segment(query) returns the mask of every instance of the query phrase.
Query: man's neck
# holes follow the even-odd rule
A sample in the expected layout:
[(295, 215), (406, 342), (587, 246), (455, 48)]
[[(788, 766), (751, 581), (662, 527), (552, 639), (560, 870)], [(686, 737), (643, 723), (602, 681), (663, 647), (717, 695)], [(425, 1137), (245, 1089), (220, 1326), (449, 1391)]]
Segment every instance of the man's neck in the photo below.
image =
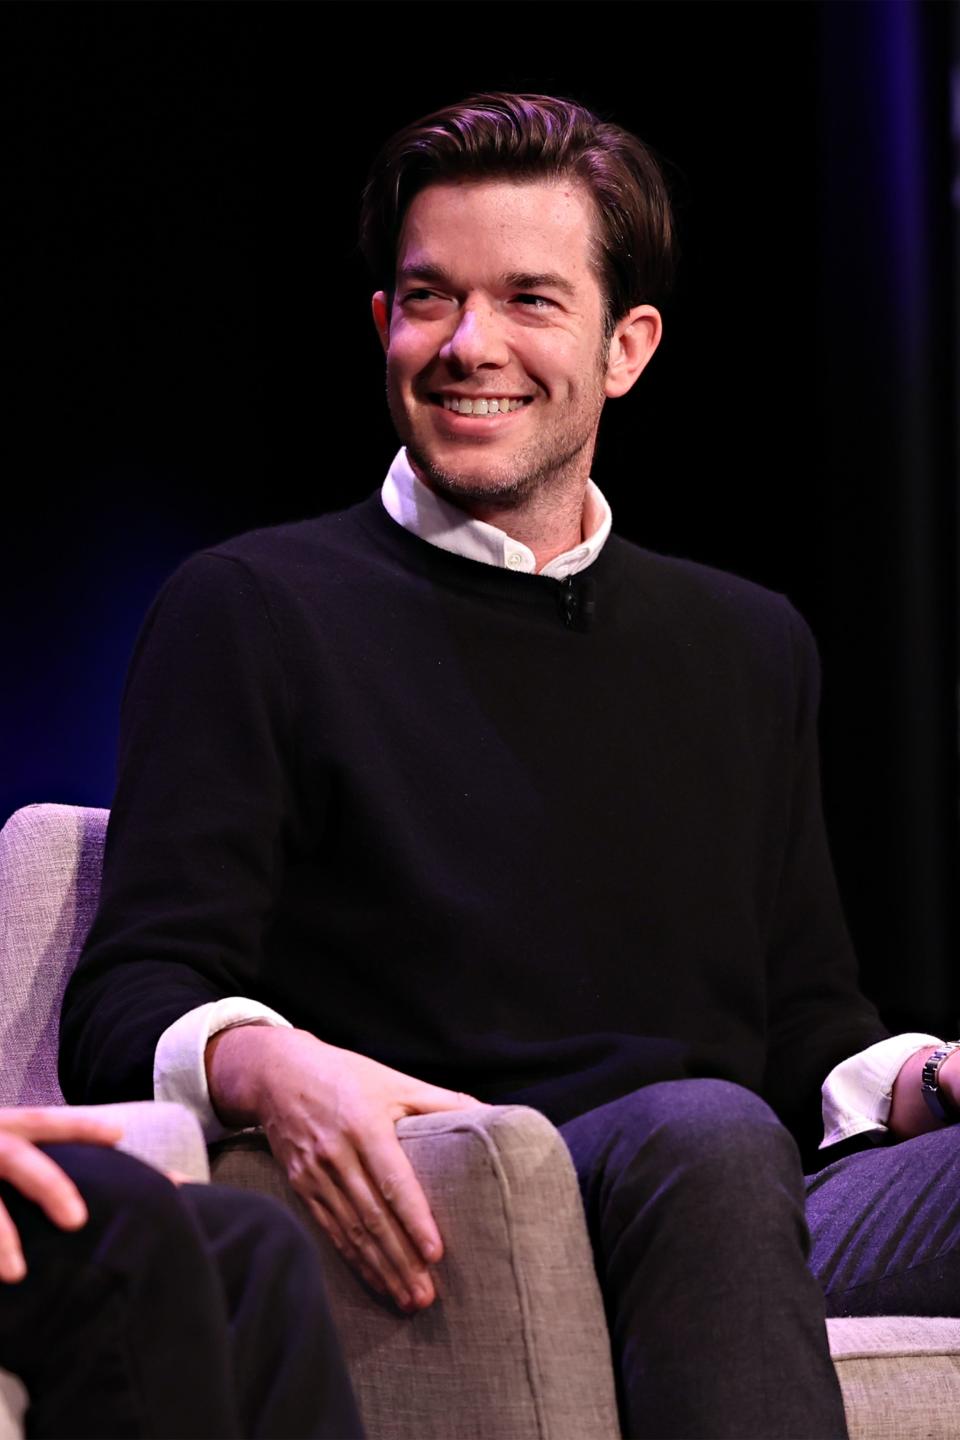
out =
[(558, 505), (558, 497), (551, 496), (548, 504), (538, 506), (532, 501), (520, 507), (502, 506), (494, 502), (463, 501), (453, 496), (445, 496), (471, 517), (493, 525), (530, 549), (536, 558), (536, 571), (539, 572), (555, 558), (577, 546), (583, 538), (584, 484), (579, 494), (564, 497), (565, 503)]

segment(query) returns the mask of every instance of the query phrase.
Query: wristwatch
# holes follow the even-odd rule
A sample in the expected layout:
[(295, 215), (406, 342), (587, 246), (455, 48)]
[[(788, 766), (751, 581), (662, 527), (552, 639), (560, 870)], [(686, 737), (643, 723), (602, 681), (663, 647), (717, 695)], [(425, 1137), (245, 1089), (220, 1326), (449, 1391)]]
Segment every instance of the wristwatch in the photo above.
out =
[(921, 1088), (924, 1099), (933, 1116), (939, 1123), (955, 1123), (960, 1120), (960, 1111), (939, 1086), (939, 1072), (944, 1062), (952, 1053), (960, 1048), (960, 1041), (947, 1043), (939, 1047), (929, 1055), (923, 1065), (921, 1076)]

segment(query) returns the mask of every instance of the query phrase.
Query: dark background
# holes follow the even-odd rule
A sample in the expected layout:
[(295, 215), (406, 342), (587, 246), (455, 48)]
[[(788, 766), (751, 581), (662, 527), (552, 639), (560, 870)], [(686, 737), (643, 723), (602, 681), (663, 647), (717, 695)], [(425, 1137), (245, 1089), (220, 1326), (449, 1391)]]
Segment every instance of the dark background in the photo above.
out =
[(788, 594), (813, 624), (824, 660), (823, 750), (826, 803), (840, 881), (867, 985), (892, 1023), (955, 1031), (958, 1007), (956, 678), (957, 674), (956, 279), (950, 86), (956, 15), (953, 3), (592, 3), (8, 4), (0, 7), (5, 125), (3, 172), (4, 561), (1, 818), (31, 800), (108, 805), (122, 674), (139, 622), (159, 582), (187, 552), (235, 532), (348, 504), (378, 486), (393, 451), (354, 220), (367, 161), (398, 124), (478, 88), (518, 88), (572, 94), (639, 133), (666, 158), (680, 216), (684, 260), (661, 351), (632, 396), (610, 407), (595, 468), (622, 532), (648, 546), (734, 570)]

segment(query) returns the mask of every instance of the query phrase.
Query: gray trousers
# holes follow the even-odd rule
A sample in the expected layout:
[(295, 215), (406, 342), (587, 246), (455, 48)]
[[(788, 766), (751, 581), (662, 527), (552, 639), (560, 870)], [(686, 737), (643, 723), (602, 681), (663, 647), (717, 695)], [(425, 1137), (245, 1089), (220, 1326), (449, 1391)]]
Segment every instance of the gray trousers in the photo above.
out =
[(736, 1085), (714, 1080), (689, 1080), (648, 1086), (562, 1126), (578, 1173), (610, 1324), (623, 1432), (633, 1440), (810, 1440), (839, 1440), (847, 1435), (840, 1392), (827, 1346), (825, 1314), (960, 1314), (960, 1126), (848, 1157), (805, 1179), (794, 1141), (761, 1099)]

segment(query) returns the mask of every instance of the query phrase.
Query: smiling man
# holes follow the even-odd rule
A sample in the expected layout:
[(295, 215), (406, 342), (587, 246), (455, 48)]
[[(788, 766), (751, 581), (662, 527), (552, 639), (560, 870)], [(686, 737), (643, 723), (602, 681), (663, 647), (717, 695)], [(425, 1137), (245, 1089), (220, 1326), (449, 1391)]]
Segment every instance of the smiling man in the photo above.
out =
[(957, 1313), (959, 1225), (943, 1212), (936, 1183), (958, 1187), (958, 1055), (929, 1035), (889, 1036), (858, 988), (821, 820), (816, 731), (818, 664), (809, 631), (784, 598), (692, 563), (658, 557), (611, 534), (611, 508), (589, 475), (602, 406), (631, 389), (656, 351), (674, 255), (670, 208), (660, 170), (639, 140), (572, 103), (541, 96), (485, 95), (430, 116), (394, 136), (376, 162), (364, 198), (361, 239), (378, 285), (372, 312), (386, 355), (389, 405), (402, 445), (379, 494), (345, 513), (243, 536), (190, 559), (166, 585), (146, 624), (130, 671), (100, 913), (64, 1003), (62, 1085), (70, 1099), (105, 1100), (153, 1093), (193, 1104), (212, 1139), (227, 1128), (262, 1123), (276, 1156), (336, 1246), (364, 1280), (410, 1312), (432, 1305), (443, 1240), (394, 1130), (400, 1116), (490, 1102), (529, 1103), (559, 1124), (578, 1172), (608, 1313), (627, 1436), (843, 1436), (844, 1413), (827, 1346), (823, 1311)]

